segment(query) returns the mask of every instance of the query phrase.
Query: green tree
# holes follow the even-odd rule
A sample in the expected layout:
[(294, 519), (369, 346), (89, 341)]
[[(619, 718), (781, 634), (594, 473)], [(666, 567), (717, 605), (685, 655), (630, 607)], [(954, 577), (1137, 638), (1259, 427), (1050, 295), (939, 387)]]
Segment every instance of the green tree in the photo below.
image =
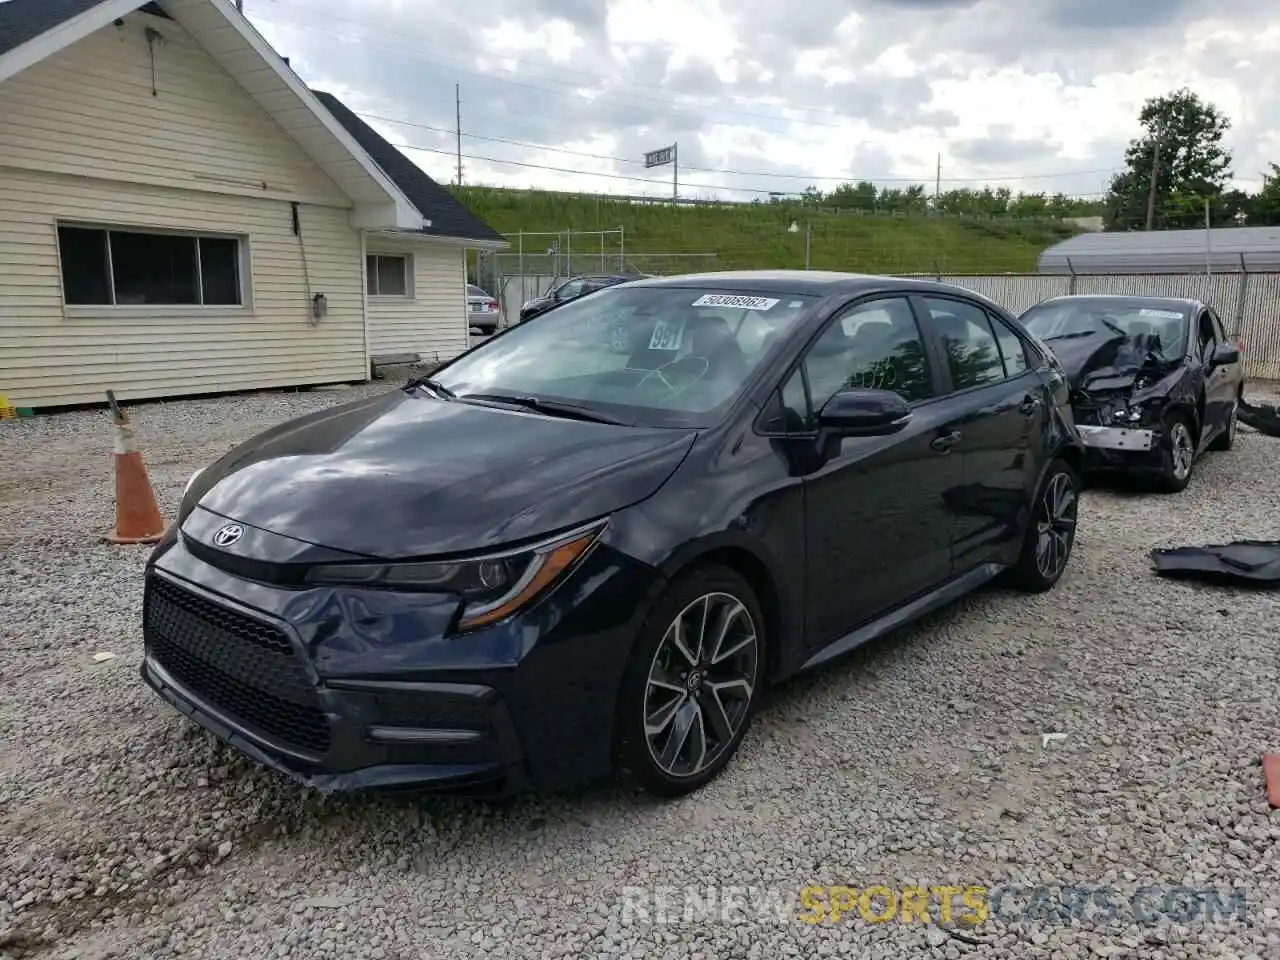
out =
[(902, 215), (923, 215), (927, 213), (929, 208), (929, 199), (925, 193), (925, 188), (921, 183), (904, 188), (885, 188), (881, 190), (878, 200), (879, 209), (891, 214)]
[(1263, 186), (1259, 192), (1248, 199), (1245, 212), (1248, 225), (1280, 226), (1280, 164), (1269, 163), (1270, 171), (1263, 174)]
[(877, 188), (872, 182), (862, 181), (855, 184), (851, 183), (843, 183), (828, 194), (826, 198), (826, 203), (834, 208), (870, 211), (875, 210), (877, 206), (878, 194)]
[(1153, 229), (1172, 229), (1194, 227), (1204, 222), (1204, 202), (1220, 198), (1231, 175), (1231, 156), (1221, 143), (1231, 123), (1214, 105), (1205, 102), (1189, 89), (1184, 88), (1146, 101), (1138, 118), (1144, 133), (1130, 142), (1125, 157), (1126, 169), (1114, 177), (1107, 195), (1106, 224), (1109, 230), (1144, 229), (1153, 168), (1156, 176)]

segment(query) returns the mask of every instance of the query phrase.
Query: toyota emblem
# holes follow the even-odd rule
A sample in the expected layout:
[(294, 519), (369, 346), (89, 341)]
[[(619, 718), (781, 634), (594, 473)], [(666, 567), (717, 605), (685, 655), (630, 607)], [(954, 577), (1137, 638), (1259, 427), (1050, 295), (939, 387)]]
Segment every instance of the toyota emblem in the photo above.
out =
[(245, 529), (241, 525), (233, 523), (221, 527), (214, 535), (212, 539), (214, 544), (219, 547), (228, 547), (239, 541), (243, 535)]

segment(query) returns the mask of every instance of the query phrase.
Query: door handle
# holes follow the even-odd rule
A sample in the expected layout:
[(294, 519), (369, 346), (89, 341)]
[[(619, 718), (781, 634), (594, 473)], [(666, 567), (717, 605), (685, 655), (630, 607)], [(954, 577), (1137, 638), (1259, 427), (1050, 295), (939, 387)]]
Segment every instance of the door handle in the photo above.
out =
[(962, 435), (957, 431), (954, 431), (938, 437), (933, 440), (930, 445), (933, 450), (944, 453), (948, 452), (954, 445), (960, 441)]
[(1024, 398), (1018, 408), (1021, 413), (1028, 416), (1032, 415), (1041, 407), (1041, 399), (1037, 396), (1033, 394), (1027, 394)]

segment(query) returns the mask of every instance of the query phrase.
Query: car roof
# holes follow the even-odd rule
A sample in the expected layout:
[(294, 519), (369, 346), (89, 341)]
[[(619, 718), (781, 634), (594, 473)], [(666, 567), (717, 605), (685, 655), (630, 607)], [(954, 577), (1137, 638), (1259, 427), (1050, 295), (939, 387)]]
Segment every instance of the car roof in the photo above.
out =
[(1113, 302), (1118, 305), (1125, 304), (1141, 307), (1158, 308), (1163, 307), (1168, 308), (1199, 309), (1205, 306), (1204, 301), (1192, 298), (1118, 294), (1068, 294), (1048, 298), (1040, 302), (1037, 306), (1057, 303), (1077, 301), (1090, 301)]
[[(920, 293), (954, 293), (961, 290), (958, 286), (937, 281), (889, 276), (830, 271), (802, 270), (742, 270), (738, 271), (719, 271), (647, 278), (630, 282), (631, 287), (714, 287), (747, 291), (783, 291), (799, 294), (827, 295), (834, 293), (856, 294), (889, 288)], [(983, 302), (989, 299), (968, 289), (961, 291)]]

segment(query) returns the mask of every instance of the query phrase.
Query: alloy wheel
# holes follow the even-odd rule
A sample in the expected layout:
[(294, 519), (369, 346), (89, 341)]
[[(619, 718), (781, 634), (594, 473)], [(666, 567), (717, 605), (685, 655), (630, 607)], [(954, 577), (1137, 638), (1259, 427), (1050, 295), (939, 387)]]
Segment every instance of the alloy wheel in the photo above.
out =
[(1172, 466), (1172, 472), (1175, 479), (1181, 482), (1189, 475), (1194, 457), (1194, 447), (1189, 429), (1183, 421), (1177, 420), (1172, 424), (1169, 435), (1170, 439)]
[(651, 760), (668, 776), (681, 779), (693, 777), (710, 767), (734, 741), (748, 715), (757, 679), (759, 663), (759, 634), (747, 605), (729, 593), (708, 593), (688, 604), (668, 626), (651, 663), (644, 698), (644, 731)]
[(1078, 499), (1072, 477), (1064, 471), (1054, 474), (1046, 488), (1040, 506), (1036, 560), (1038, 572), (1047, 579), (1053, 579), (1060, 575), (1068, 560), (1074, 536), (1078, 507)]

